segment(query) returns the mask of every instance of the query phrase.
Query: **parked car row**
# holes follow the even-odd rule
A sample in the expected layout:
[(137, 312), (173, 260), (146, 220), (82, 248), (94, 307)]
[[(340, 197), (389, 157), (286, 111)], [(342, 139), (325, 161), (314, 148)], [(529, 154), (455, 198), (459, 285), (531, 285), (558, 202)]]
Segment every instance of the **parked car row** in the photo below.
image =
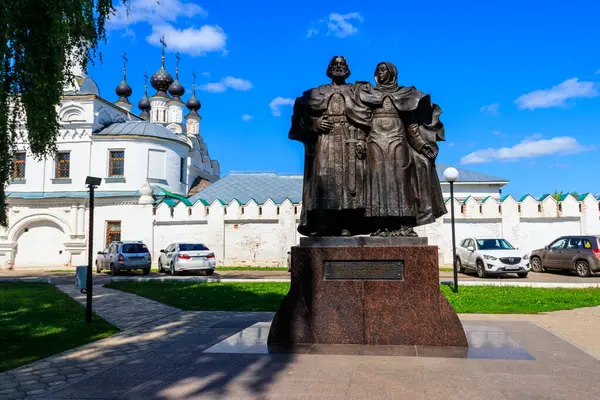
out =
[[(172, 243), (165, 249), (160, 250), (161, 255), (158, 260), (158, 273), (169, 272), (173, 275), (183, 271), (203, 271), (207, 275), (213, 275), (216, 265), (215, 255), (203, 243)], [(152, 261), (150, 253), (146, 245), (140, 241), (119, 241), (111, 243), (106, 249), (98, 252), (95, 263), (97, 272), (108, 269), (114, 276), (122, 271), (141, 270), (145, 276), (150, 273)]]
[(514, 273), (521, 278), (527, 278), (529, 271), (544, 272), (548, 269), (557, 269), (573, 271), (581, 277), (586, 277), (600, 271), (600, 236), (589, 235), (591, 236), (562, 236), (543, 248), (534, 250), (530, 254), (522, 252), (510, 244), (506, 239), (498, 238), (467, 238), (462, 240), (456, 250), (456, 257), (455, 261), (457, 270), (462, 273), (475, 272), (479, 278)]

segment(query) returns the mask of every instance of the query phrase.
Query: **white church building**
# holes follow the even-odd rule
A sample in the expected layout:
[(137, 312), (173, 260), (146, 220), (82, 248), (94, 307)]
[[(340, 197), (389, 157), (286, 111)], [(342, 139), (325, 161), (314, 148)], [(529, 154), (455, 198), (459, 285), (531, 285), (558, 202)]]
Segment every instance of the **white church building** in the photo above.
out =
[[(138, 105), (141, 115), (132, 114), (129, 98), (132, 94), (125, 75), (116, 90), (118, 100), (114, 103), (102, 97), (94, 81), (79, 70), (73, 86), (66, 88), (58, 110), (61, 123), (57, 154), (52, 158), (38, 160), (33, 157), (26, 142), (18, 143), (8, 191), (8, 229), (0, 227), (0, 268), (55, 267), (85, 265), (87, 261), (89, 208), (86, 176), (102, 177), (102, 183), (96, 191), (93, 252), (100, 251), (116, 240), (141, 240), (149, 247), (155, 264), (160, 250), (172, 242), (187, 241), (202, 242), (215, 252), (218, 265), (253, 265), (264, 266), (285, 265), (288, 250), (299, 242), (300, 234), (296, 231), (301, 210), (302, 176), (270, 173), (233, 173), (221, 178), (219, 162), (211, 159), (200, 130), (200, 103), (194, 91), (185, 104), (181, 98), (186, 92), (179, 82), (177, 69), (174, 80), (165, 68), (163, 55), (161, 69), (150, 78), (156, 93), (148, 99), (146, 90)], [(560, 235), (573, 234), (600, 234), (600, 199), (586, 193), (577, 198), (567, 195), (558, 200), (548, 195), (542, 197), (501, 195), (501, 189), (509, 182), (500, 178), (460, 169), (460, 179), (455, 183), (456, 241), (466, 237), (503, 237), (526, 252), (541, 247)], [(428, 236), (430, 244), (439, 246), (440, 262), (449, 264), (452, 260), (450, 214), (416, 230), (422, 236)], [(444, 196), (449, 199), (449, 184), (442, 181)], [(446, 165), (437, 165), (440, 178)]]

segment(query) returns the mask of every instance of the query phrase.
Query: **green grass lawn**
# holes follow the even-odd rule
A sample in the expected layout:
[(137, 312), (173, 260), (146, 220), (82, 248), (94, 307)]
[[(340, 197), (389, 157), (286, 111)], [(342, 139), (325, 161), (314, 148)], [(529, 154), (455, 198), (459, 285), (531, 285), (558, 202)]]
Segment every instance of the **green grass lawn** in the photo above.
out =
[(0, 372), (14, 368), (40, 359), (108, 336), (118, 332), (118, 329), (95, 315), (91, 324), (84, 323), (85, 309), (74, 300), (50, 284), (40, 283), (0, 283)]
[(206, 283), (184, 282), (145, 282), (126, 281), (109, 283), (105, 287), (117, 289), (133, 293), (186, 310), (252, 311), (275, 311), (289, 289), (289, 283), (270, 282), (254, 283)]
[(572, 289), (554, 288), (505, 287), (477, 286), (459, 287), (459, 294), (454, 294), (449, 286), (442, 285), (442, 291), (458, 313), (514, 314), (532, 314), (600, 305), (600, 289), (596, 288)]
[[(107, 285), (108, 287), (133, 293), (146, 297), (186, 310), (256, 311), (275, 311), (289, 288), (289, 283), (264, 282), (260, 283), (204, 283), (182, 282), (114, 282)], [(448, 286), (442, 285), (442, 291), (458, 313), (519, 314), (530, 314), (600, 305), (600, 289), (549, 289), (541, 288), (476, 286), (460, 287), (458, 294), (454, 294)]]

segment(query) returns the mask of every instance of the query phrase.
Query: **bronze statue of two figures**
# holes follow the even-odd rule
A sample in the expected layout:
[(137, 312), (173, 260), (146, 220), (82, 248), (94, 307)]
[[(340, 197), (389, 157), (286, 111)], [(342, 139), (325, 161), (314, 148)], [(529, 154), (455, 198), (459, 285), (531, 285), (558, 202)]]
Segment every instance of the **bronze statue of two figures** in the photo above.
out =
[(447, 212), (435, 166), (438, 147), (436, 142), (444, 140), (444, 126), (439, 120), (441, 109), (431, 102), (430, 98), (413, 87), (398, 86), (397, 69), (392, 63), (382, 62), (376, 66), (374, 86), (368, 82), (345, 83), (351, 72), (344, 57), (335, 56), (330, 63), (326, 74), (333, 82), (309, 90), (296, 99), (289, 137), (305, 144), (305, 168), (302, 200), (303, 204), (298, 231), (307, 236), (347, 236), (369, 234), (373, 236), (417, 236), (413, 227), (431, 223)]

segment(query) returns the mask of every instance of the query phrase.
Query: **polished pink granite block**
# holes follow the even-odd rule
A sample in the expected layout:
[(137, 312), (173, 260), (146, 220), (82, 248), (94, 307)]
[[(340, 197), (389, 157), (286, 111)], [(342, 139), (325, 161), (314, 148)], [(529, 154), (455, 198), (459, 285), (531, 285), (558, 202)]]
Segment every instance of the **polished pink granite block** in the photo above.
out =
[[(438, 247), (422, 245), (361, 245), (297, 246), (292, 249), (291, 288), (277, 312), (271, 327), (268, 341), (270, 345), (290, 345), (308, 343), (335, 344), (411, 345), (442, 346), (467, 346), (467, 340), (462, 326), (454, 310), (442, 294), (439, 287)], [(366, 280), (362, 279), (332, 280), (324, 278), (325, 262), (330, 261), (404, 261), (404, 280)]]

